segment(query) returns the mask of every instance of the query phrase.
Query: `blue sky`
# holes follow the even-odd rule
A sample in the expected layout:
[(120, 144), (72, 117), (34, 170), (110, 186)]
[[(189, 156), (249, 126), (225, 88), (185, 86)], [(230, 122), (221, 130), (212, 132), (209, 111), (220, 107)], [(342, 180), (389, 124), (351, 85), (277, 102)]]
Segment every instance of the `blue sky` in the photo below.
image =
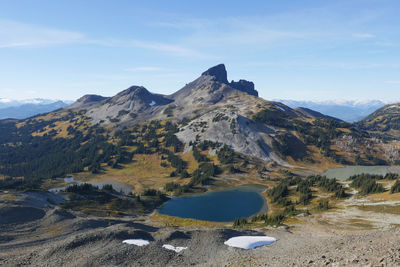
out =
[(91, 93), (110, 96), (132, 85), (142, 85), (153, 92), (170, 94), (196, 78), (207, 68), (220, 63), (226, 64), (229, 80), (247, 79), (253, 81), (262, 97), (268, 99), (324, 100), (337, 99), (349, 99), (354, 100), (377, 99), (392, 101), (400, 101), (400, 2), (396, 0), (266, 1), (122, 1), (84, 1), (0, 0), (0, 98), (23, 99), (36, 97), (73, 100), (85, 94)]

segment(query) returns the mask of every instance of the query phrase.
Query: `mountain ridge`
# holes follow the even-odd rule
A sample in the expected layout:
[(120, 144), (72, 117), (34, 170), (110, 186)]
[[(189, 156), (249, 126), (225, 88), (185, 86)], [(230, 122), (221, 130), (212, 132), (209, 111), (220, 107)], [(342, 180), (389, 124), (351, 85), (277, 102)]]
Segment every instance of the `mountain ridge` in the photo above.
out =
[[(351, 124), (308, 109), (294, 109), (280, 102), (270, 101), (230, 86), (235, 83), (225, 83), (225, 66), (218, 66), (217, 71), (213, 68), (171, 95), (154, 94), (141, 86), (132, 86), (111, 97), (87, 95), (68, 107), (49, 113), (18, 121), (8, 120), (0, 123), (0, 167), (0, 174), (12, 177), (26, 177), (32, 182), (71, 173), (90, 172), (94, 175), (133, 165), (137, 168), (136, 162), (144, 158), (152, 168), (167, 177), (180, 177), (184, 179), (190, 177), (190, 181), (183, 190), (196, 185), (209, 183), (214, 176), (236, 173), (261, 173), (266, 169), (274, 171), (284, 168), (297, 168), (311, 170), (320, 170), (322, 166), (393, 164), (400, 161), (396, 145)], [(22, 150), (30, 152), (21, 158)], [(168, 168), (170, 176), (166, 175), (164, 168)], [(6, 155), (12, 155), (5, 161)]]
[(351, 122), (355, 122), (359, 121), (363, 119), (378, 109), (389, 103), (379, 100), (367, 100), (363, 101), (349, 100), (337, 100), (315, 101), (289, 100), (287, 99), (276, 100), (294, 108), (302, 107), (311, 109), (330, 116), (338, 118), (344, 121)]
[(0, 108), (0, 119), (5, 119), (9, 118), (18, 119), (23, 119), (34, 116), (39, 114), (46, 113), (68, 106), (68, 104), (60, 100), (58, 101), (48, 103), (48, 101), (28, 103), (30, 102), (22, 103), (24, 102), (14, 103), (13, 105)]

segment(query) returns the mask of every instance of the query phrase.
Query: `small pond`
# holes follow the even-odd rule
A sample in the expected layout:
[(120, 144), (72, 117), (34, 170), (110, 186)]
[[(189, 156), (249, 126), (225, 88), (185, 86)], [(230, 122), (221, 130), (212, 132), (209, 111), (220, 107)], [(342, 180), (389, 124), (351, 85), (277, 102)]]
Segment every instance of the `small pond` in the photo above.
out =
[[(82, 182), (78, 180), (74, 180), (74, 178), (72, 177), (67, 177), (69, 178), (64, 178), (64, 181), (69, 184), (76, 184), (81, 185), (79, 184), (87, 183), (97, 187), (101, 188), (105, 185), (108, 184), (112, 185), (114, 190), (118, 192), (121, 192), (125, 194), (129, 194), (132, 191), (133, 187), (113, 180), (108, 180), (96, 182)], [(66, 186), (63, 187), (53, 188), (48, 191), (52, 192), (57, 192), (65, 190)]]
[(237, 218), (249, 217), (267, 209), (266, 202), (261, 193), (265, 188), (257, 186), (245, 185), (225, 190), (210, 192), (199, 195), (179, 197), (174, 198), (168, 201), (158, 210), (160, 214), (162, 214), (184, 218), (220, 222), (230, 222)]
[(400, 166), (347, 166), (343, 168), (338, 168), (330, 169), (321, 174), (329, 178), (336, 178), (340, 180), (345, 180), (354, 175), (365, 173), (371, 174), (384, 175), (388, 173), (396, 173), (400, 174)]

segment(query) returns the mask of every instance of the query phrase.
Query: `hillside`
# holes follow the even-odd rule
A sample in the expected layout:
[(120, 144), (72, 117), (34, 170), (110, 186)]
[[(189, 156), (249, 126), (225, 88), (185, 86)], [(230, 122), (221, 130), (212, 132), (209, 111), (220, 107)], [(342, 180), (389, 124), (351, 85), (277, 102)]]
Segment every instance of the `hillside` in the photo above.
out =
[[(41, 186), (46, 179), (60, 177), (73, 173), (81, 173), (100, 180), (104, 176), (115, 176), (117, 180), (132, 184), (137, 191), (155, 186), (159, 189), (169, 182), (177, 183), (173, 190), (187, 191), (193, 186), (211, 183), (215, 177), (223, 178), (225, 174), (245, 173), (254, 174), (265, 168), (271, 171), (298, 166), (318, 170), (323, 166), (337, 166), (341, 164), (379, 164), (396, 162), (399, 156), (393, 152), (395, 147), (375, 138), (370, 138), (367, 132), (359, 131), (352, 125), (311, 110), (290, 108), (282, 103), (261, 99), (252, 82), (244, 80), (228, 82), (225, 66), (221, 64), (207, 70), (198, 78), (171, 95), (154, 94), (141, 86), (133, 86), (112, 97), (86, 95), (73, 104), (63, 109), (20, 121), (9, 120), (0, 122), (0, 172), (6, 179), (0, 185), (4, 188)], [(150, 161), (149, 169), (156, 170), (161, 166), (160, 175), (166, 179), (160, 181), (143, 173), (135, 163), (138, 159)], [(120, 169), (124, 169), (126, 175), (118, 175)]]
[(365, 130), (371, 131), (371, 132), (384, 137), (394, 139), (392, 138), (398, 139), (400, 136), (400, 104), (396, 103), (397, 104), (393, 104), (387, 105), (377, 110), (358, 123), (357, 122), (357, 126)]

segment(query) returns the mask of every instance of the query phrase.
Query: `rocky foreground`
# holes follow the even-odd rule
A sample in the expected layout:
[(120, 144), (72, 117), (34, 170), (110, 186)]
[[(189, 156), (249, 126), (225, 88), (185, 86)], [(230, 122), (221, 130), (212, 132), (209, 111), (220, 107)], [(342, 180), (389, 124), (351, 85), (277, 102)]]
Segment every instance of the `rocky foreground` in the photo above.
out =
[[(0, 266), (20, 266), (24, 265), (35, 266), (327, 266), (400, 266), (400, 229), (395, 227), (382, 230), (356, 231), (339, 230), (313, 224), (300, 224), (290, 228), (247, 230), (164, 227), (151, 226), (146, 222), (136, 222), (129, 218), (119, 219), (107, 219), (95, 217), (89, 217), (71, 213), (43, 203), (34, 207), (6, 204), (4, 202), (0, 204)], [(277, 238), (277, 242), (271, 245), (249, 250), (234, 248), (224, 245), (224, 241), (237, 235), (265, 235)], [(122, 243), (123, 240), (135, 238), (150, 240), (150, 245), (142, 247)], [(178, 253), (162, 248), (164, 244), (189, 248)]]

